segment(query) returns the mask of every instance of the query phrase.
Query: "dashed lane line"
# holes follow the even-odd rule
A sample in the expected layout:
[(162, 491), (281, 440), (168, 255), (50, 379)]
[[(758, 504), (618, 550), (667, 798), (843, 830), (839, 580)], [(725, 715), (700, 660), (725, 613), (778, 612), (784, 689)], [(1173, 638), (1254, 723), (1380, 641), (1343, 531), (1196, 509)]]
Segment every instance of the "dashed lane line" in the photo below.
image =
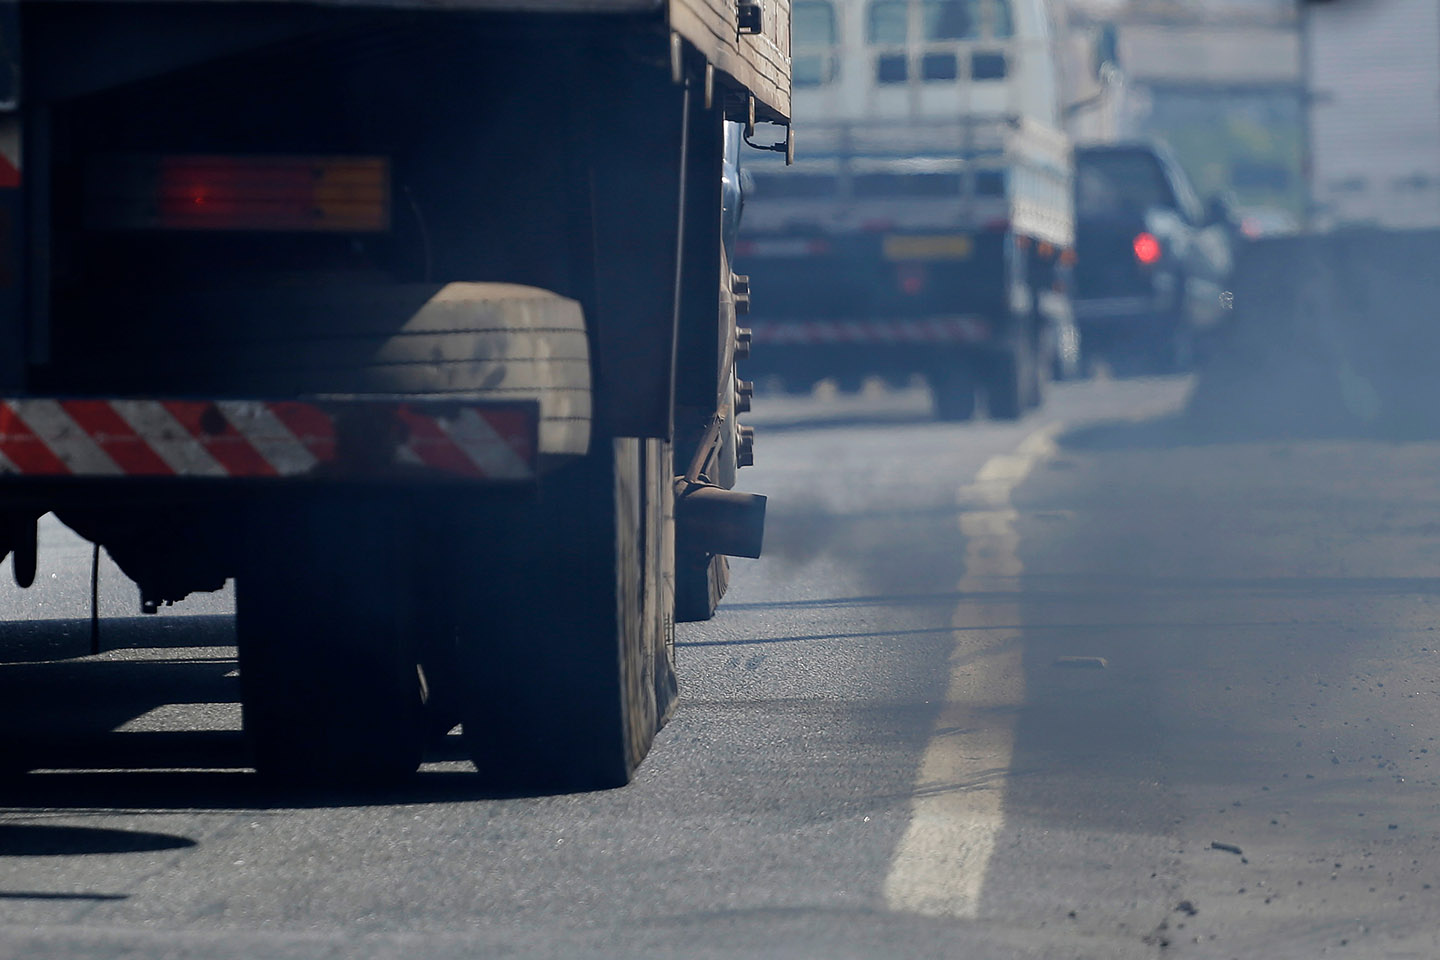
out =
[(1015, 718), (1025, 696), (1018, 578), (1023, 571), (1012, 494), (1036, 466), (1053, 455), (1062, 424), (1057, 421), (1030, 434), (1013, 453), (995, 456), (985, 463), (972, 484), (959, 490), (960, 528), (966, 539), (965, 572), (957, 588), (962, 596), (952, 617), (954, 636), (947, 692), (919, 769), (913, 796), (910, 822), (891, 862), (883, 891), (890, 909), (940, 917), (975, 918), (996, 839), (1004, 824), (1004, 801), (1015, 736)]

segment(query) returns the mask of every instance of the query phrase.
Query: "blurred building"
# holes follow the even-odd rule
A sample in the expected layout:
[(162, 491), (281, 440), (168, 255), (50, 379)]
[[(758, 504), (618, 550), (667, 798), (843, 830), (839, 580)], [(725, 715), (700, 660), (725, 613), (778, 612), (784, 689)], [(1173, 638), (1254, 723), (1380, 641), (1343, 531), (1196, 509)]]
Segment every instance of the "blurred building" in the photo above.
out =
[(1298, 212), (1304, 208), (1304, 129), (1301, 49), (1295, 0), (1069, 0), (1067, 14), (1073, 35), (1113, 29), (1115, 54), (1123, 89), (1106, 107), (1110, 115), (1099, 122), (1078, 110), (1071, 131), (1079, 139), (1120, 139), (1149, 136), (1167, 140), (1202, 194), (1228, 194), (1242, 206)]
[(1423, 0), (1366, 0), (1358, 2), (1319, 4), (1306, 15), (1311, 91), (1310, 155), (1313, 174), (1312, 223), (1319, 229), (1364, 224), (1396, 228), (1440, 228), (1440, 2)]

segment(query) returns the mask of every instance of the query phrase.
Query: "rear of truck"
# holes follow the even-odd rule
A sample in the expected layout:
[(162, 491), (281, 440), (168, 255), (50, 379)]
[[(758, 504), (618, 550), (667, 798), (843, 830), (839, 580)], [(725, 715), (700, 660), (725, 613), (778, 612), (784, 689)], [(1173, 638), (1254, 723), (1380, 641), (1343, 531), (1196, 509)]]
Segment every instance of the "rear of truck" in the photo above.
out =
[(0, 528), (22, 584), (35, 571), (35, 520), (47, 511), (102, 546), (139, 585), (145, 611), (235, 579), (245, 727), (259, 769), (286, 779), (388, 780), (414, 771), (430, 738), (462, 722), (470, 756), (497, 780), (582, 786), (624, 783), (674, 705), (674, 615), (706, 616), (723, 590), (724, 553), (758, 553), (764, 499), (731, 492), (741, 447), (735, 416), (735, 330), (722, 187), (727, 123), (788, 119), (788, 5), (740, 9), (696, 3), (158, 3), (114, 1), (0, 4), (12, 91), (0, 117), (0, 150), (12, 168), (0, 188)]
[(1069, 140), (1060, 132), (1059, 60), (1045, 0), (798, 0), (795, 9), (797, 163), (788, 173), (759, 157), (750, 167), (755, 189), (747, 210), (739, 267), (763, 293), (750, 320), (756, 351), (745, 372), (804, 390), (827, 377), (848, 389), (875, 375), (899, 384), (921, 375), (929, 381), (940, 418), (967, 420), (984, 394), (992, 415), (1013, 419), (1038, 402), (1049, 358), (1076, 347), (1063, 292), (1064, 258), (1073, 241)]
[(753, 163), (754, 199), (748, 204), (740, 265), (765, 296), (750, 321), (757, 351), (745, 375), (779, 379), (802, 390), (827, 377), (852, 390), (873, 375), (900, 386), (919, 374), (929, 382), (940, 418), (960, 421), (974, 415), (977, 391), (986, 393), (991, 415), (1011, 419), (1039, 403), (1043, 376), (1076, 354), (1075, 333), (1063, 289), (1073, 237), (1069, 197), (1069, 145), (1062, 136), (1016, 118), (971, 117), (959, 122), (876, 123), (867, 127), (803, 127), (803, 154), (791, 172)]

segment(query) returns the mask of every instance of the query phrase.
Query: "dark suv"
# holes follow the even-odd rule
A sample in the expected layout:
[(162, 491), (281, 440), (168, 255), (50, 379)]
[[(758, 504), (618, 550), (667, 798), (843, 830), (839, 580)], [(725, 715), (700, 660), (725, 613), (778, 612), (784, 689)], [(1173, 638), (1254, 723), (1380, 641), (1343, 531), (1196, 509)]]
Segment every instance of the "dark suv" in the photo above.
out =
[(1220, 324), (1228, 305), (1225, 296), (1232, 267), (1233, 227), (1224, 202), (1212, 200), (1203, 210), (1181, 168), (1160, 144), (1125, 143), (1077, 148), (1075, 152), (1076, 261), (1073, 304), (1086, 360), (1101, 356), (1113, 361), (1139, 361), (1146, 370), (1183, 370), (1191, 364), (1197, 339)]

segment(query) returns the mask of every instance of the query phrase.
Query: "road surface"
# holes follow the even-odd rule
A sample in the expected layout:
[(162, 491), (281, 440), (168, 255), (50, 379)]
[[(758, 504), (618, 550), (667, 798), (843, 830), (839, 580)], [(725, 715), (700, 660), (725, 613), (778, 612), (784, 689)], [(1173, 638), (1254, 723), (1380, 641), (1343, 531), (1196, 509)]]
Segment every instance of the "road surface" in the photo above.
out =
[(1267, 958), (1440, 957), (1440, 441), (1385, 443), (1340, 433), (1303, 440), (1268, 435), (1242, 414), (1186, 414), (1191, 380), (1097, 381), (1057, 388), (1045, 410), (1017, 424), (934, 425), (919, 392), (840, 398), (760, 398), (757, 465), (745, 484), (772, 497), (767, 558), (736, 563), (733, 591), (714, 622), (679, 628), (683, 705), (630, 788), (601, 794), (495, 797), (478, 792), (460, 761), (440, 752), (411, 787), (385, 795), (270, 793), (243, 771), (228, 596), (202, 597), (142, 619), (134, 590), (112, 566), (101, 567), (102, 654), (89, 655), (89, 548), (48, 526), (37, 588), (0, 596), (0, 733), (38, 769), (6, 784), (0, 802), (0, 958), (571, 958)]

